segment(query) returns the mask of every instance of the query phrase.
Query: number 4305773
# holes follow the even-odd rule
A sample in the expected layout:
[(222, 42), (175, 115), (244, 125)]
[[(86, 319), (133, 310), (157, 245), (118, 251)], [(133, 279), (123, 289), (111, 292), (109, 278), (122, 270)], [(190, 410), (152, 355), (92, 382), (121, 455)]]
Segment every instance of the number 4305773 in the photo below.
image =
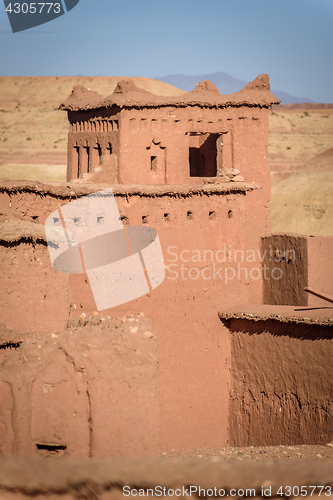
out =
[(21, 3), (23, 4), (18, 3), (14, 3), (12, 8), (12, 3), (9, 3), (6, 9), (7, 12), (17, 14), (21, 13), (26, 14), (28, 13), (33, 14), (37, 13), (39, 14), (43, 12), (49, 14), (53, 7), (53, 13), (57, 14), (61, 12), (61, 7), (60, 3)]

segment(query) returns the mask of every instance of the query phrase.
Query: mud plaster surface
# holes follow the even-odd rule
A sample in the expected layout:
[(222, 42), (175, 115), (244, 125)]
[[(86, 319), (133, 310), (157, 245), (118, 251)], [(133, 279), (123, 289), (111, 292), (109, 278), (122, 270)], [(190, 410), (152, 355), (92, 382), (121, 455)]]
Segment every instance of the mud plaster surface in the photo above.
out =
[(281, 313), (278, 318), (269, 316), (266, 309), (266, 316), (258, 317), (258, 313), (252, 317), (252, 313), (230, 317), (226, 321), (231, 333), (231, 377), (230, 400), (230, 443), (240, 446), (251, 444), (256, 445), (297, 444), (323, 444), (332, 441), (333, 376), (332, 367), (333, 346), (332, 327), (327, 324), (316, 324), (306, 317), (306, 322), (300, 322), (295, 318), (284, 319)]
[(45, 334), (30, 332), (12, 332), (0, 327), (0, 455), (49, 455), (49, 446), (62, 456), (81, 457), (126, 456), (137, 455), (154, 455), (160, 452), (160, 426), (159, 365), (156, 339), (151, 323), (141, 316), (129, 316), (118, 319), (101, 318), (97, 313), (89, 319), (84, 314), (70, 322), (67, 330), (58, 334)]

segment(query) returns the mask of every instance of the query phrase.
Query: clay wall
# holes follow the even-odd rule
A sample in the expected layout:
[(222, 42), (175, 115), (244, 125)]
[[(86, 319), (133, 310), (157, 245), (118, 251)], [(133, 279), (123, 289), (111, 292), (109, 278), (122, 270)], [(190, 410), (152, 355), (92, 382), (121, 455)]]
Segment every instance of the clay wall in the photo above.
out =
[[(297, 305), (313, 307), (331, 306), (329, 303), (304, 291), (307, 286), (317, 292), (333, 297), (333, 266), (331, 258), (333, 254), (333, 237), (311, 237), (289, 233), (278, 233), (262, 237), (261, 251), (263, 258), (263, 304)], [(268, 279), (265, 279), (265, 267), (267, 271)], [(275, 279), (271, 279), (273, 273)]]
[(83, 458), (112, 456), (153, 455), (160, 453), (160, 396), (158, 354), (156, 337), (152, 326), (146, 318), (129, 316), (116, 320), (103, 320), (97, 315), (90, 319), (82, 318), (78, 321), (72, 321), (68, 329), (57, 333), (14, 333), (0, 329), (1, 348), (0, 353), (0, 455), (59, 456)]
[(263, 304), (286, 305), (308, 305), (308, 296), (304, 289), (308, 284), (308, 257), (307, 240), (306, 236), (295, 235), (282, 233), (283, 234), (273, 234), (262, 238), (263, 272)]
[(285, 444), (324, 444), (331, 441), (333, 420), (333, 394), (332, 371), (333, 341), (331, 335), (331, 326), (282, 323), (275, 320), (257, 321), (248, 321), (240, 319), (232, 319), (229, 324), (231, 332), (231, 372), (230, 403), (230, 444), (237, 446), (259, 445), (266, 446)]
[(21, 241), (8, 243), (10, 242), (0, 241), (0, 259), (2, 272), (1, 285), (2, 290), (0, 302), (1, 316), (0, 322), (10, 329), (57, 332), (63, 330), (69, 318), (69, 305), (71, 301), (70, 276), (65, 274), (57, 273), (50, 265), (50, 260), (46, 242), (40, 241), (35, 243), (22, 239)]
[[(156, 193), (152, 196), (142, 194), (116, 195), (117, 204), (124, 223), (132, 225), (149, 225), (157, 230), (161, 243), (166, 269), (166, 279), (156, 290), (134, 301), (102, 312), (104, 316), (119, 316), (142, 313), (152, 321), (157, 337), (160, 367), (161, 427), (161, 449), (222, 446), (228, 442), (228, 390), (230, 354), (230, 343), (228, 331), (219, 320), (217, 314), (221, 304), (261, 302), (261, 291), (259, 247), (259, 234), (267, 229), (268, 209), (261, 206), (260, 225), (253, 218), (253, 207), (256, 203), (257, 191), (243, 192), (231, 188), (231, 192), (220, 194), (186, 191), (181, 195)], [(37, 331), (58, 332), (64, 329), (67, 319), (85, 313), (90, 316), (96, 309), (86, 275), (66, 275), (52, 271), (45, 244), (37, 243), (28, 249), (19, 240), (5, 256), (9, 263), (16, 253), (23, 260), (21, 249), (28, 253), (30, 259), (24, 269), (26, 285), (21, 289), (20, 276), (11, 277), (11, 289), (16, 293), (4, 295), (1, 306), (2, 316), (1, 320), (7, 328)], [(15, 189), (2, 193), (1, 205), (18, 211), (27, 218), (32, 217), (42, 225), (48, 215), (75, 196), (74, 186), (59, 188), (59, 194), (48, 194)], [(36, 290), (32, 297), (29, 290), (29, 280), (36, 279)], [(44, 290), (51, 275), (54, 286), (50, 294)], [(35, 302), (31, 314), (27, 312), (27, 296)], [(36, 272), (36, 268), (41, 269), (41, 278)], [(60, 301), (55, 298), (62, 290)], [(252, 252), (248, 259), (248, 249)]]
[[(307, 237), (309, 262), (308, 275), (308, 286), (315, 291), (328, 295), (333, 299), (333, 263), (332, 259), (333, 253), (333, 237), (317, 237)], [(308, 301), (309, 307), (332, 307), (332, 305), (322, 299), (309, 294)]]

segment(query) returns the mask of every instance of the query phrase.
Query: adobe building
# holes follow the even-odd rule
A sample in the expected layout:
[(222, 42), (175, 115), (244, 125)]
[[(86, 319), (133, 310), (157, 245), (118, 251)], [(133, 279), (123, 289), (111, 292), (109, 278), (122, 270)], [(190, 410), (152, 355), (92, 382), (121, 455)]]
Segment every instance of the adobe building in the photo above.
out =
[[(316, 238), (287, 234), (270, 235), (270, 172), (267, 159), (269, 107), (279, 101), (270, 93), (267, 75), (261, 75), (238, 93), (222, 97), (211, 82), (202, 82), (181, 97), (159, 97), (139, 89), (130, 81), (119, 82), (113, 94), (105, 99), (90, 90), (77, 86), (61, 108), (68, 111), (69, 122), (67, 182), (62, 184), (2, 180), (0, 184), (1, 229), (0, 259), (4, 272), (0, 322), (4, 325), (1, 331), (0, 450), (4, 454), (32, 455), (53, 452), (74, 457), (98, 457), (128, 455), (151, 455), (174, 449), (213, 448), (228, 445), (316, 444), (332, 440), (333, 405), (332, 370), (332, 307), (320, 298), (306, 293), (304, 287), (333, 295), (332, 238)], [(50, 262), (44, 225), (49, 215), (69, 202), (111, 187), (124, 225), (153, 227), (158, 233), (164, 258), (165, 280), (156, 289), (126, 304), (98, 312), (86, 273), (56, 273)]]
[(100, 165), (104, 167), (105, 179), (114, 184), (136, 184), (140, 185), (155, 184), (170, 184), (187, 185), (195, 181), (200, 182), (204, 177), (222, 177), (226, 169), (235, 168), (240, 169), (246, 178), (254, 182), (265, 182), (268, 173), (267, 152), (268, 128), (268, 110), (271, 105), (280, 102), (270, 93), (267, 75), (260, 75), (256, 80), (248, 84), (238, 93), (223, 97), (210, 81), (199, 82), (194, 90), (179, 97), (162, 97), (138, 88), (132, 80), (121, 80), (112, 95), (104, 99), (96, 93), (81, 86), (76, 86), (67, 101), (59, 107), (63, 110), (67, 110), (70, 127), (68, 138), (68, 161), (67, 180), (75, 179), (92, 172)]

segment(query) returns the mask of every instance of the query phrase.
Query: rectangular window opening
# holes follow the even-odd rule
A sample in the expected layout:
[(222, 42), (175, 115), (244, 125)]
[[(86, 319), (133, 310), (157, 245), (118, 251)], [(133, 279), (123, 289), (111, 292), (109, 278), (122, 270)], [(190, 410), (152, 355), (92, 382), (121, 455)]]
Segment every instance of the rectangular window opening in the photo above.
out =
[(67, 446), (66, 445), (54, 444), (40, 443), (36, 443), (37, 450), (47, 451), (49, 452), (58, 453), (61, 451), (62, 451), (66, 450)]
[(157, 157), (155, 156), (151, 156), (150, 159), (150, 170), (152, 171), (156, 171), (157, 167)]
[(189, 134), (189, 161), (190, 177), (217, 177), (217, 142), (221, 134), (215, 133), (214, 134), (194, 132)]

